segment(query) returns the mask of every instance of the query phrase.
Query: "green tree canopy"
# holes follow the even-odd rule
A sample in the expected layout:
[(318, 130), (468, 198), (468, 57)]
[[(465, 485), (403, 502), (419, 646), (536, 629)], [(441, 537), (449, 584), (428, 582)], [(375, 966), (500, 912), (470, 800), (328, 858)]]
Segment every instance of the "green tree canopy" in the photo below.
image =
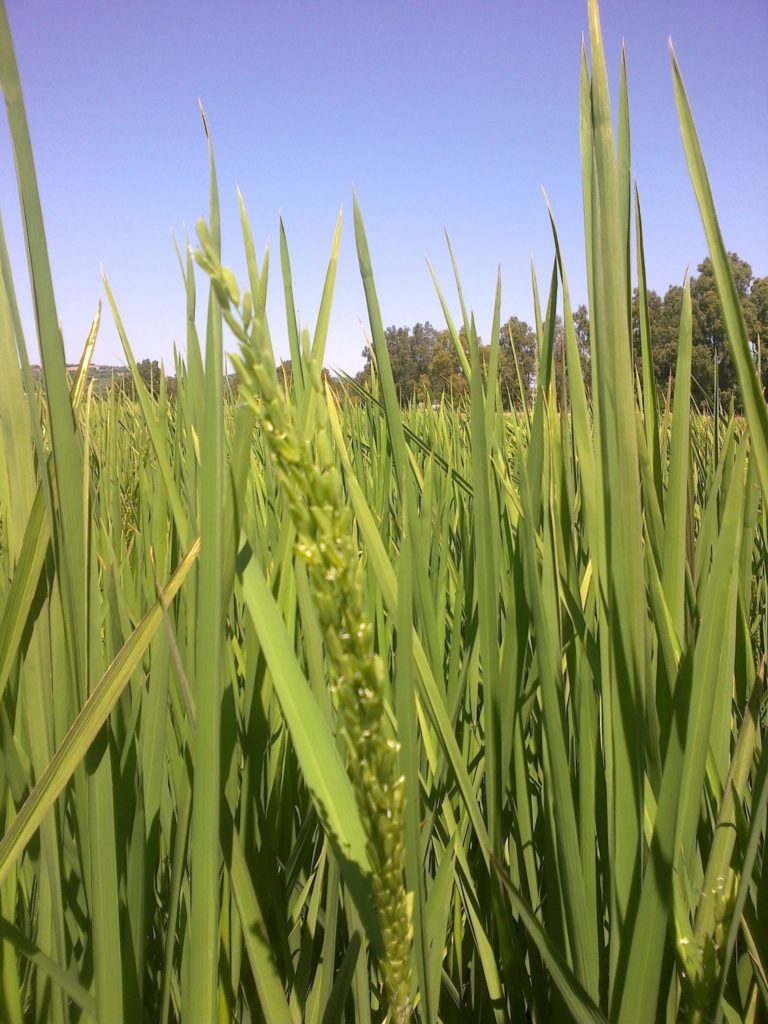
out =
[[(469, 391), (454, 344), (448, 330), (438, 330), (427, 321), (413, 326), (390, 327), (384, 332), (394, 379), (402, 404), (445, 395), (458, 401)], [(690, 279), (693, 317), (692, 392), (696, 402), (713, 400), (714, 370), (717, 363), (719, 385), (724, 401), (737, 396), (737, 384), (710, 259), (706, 258), (697, 268), (697, 274)], [(501, 325), (499, 339), (499, 383), (505, 407), (529, 401), (535, 387), (538, 353), (536, 332), (528, 323), (512, 315)], [(651, 347), (656, 383), (663, 391), (672, 385), (676, 366), (683, 287), (679, 284), (670, 285), (663, 296), (652, 290), (647, 295)], [(731, 252), (730, 259), (756, 361), (760, 363), (764, 386), (768, 386), (768, 353), (763, 357), (762, 349), (768, 342), (768, 277), (756, 278), (749, 263)], [(584, 379), (589, 386), (590, 339), (588, 310), (583, 304), (574, 311), (573, 321)], [(563, 387), (564, 329), (559, 317), (555, 329), (554, 361), (558, 391)], [(632, 311), (632, 340), (635, 363), (639, 366), (641, 355), (638, 294), (635, 290)], [(371, 356), (366, 350), (366, 366), (356, 379), (364, 385), (370, 380)], [(490, 348), (480, 342), (481, 361), (487, 364)], [(460, 339), (466, 352), (466, 338), (462, 329)]]

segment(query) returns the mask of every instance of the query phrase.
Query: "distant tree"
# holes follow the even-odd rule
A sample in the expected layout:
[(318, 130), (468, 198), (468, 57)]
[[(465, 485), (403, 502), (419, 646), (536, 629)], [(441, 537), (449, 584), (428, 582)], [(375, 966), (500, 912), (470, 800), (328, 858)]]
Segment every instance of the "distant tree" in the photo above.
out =
[(573, 313), (573, 319), (575, 331), (580, 350), (585, 353), (587, 357), (590, 350), (589, 316), (587, 307), (582, 304)]
[[(717, 364), (720, 393), (724, 401), (738, 397), (735, 367), (732, 359), (711, 260), (708, 256), (697, 268), (698, 274), (691, 277), (692, 325), (692, 360), (693, 398), (699, 401), (713, 401), (715, 368)], [(677, 360), (683, 289), (681, 285), (671, 285), (662, 298), (652, 291), (648, 294), (648, 305), (652, 351), (656, 380), (661, 388), (666, 388), (674, 378)], [(730, 264), (742, 306), (748, 335), (757, 359), (757, 338), (760, 331), (768, 329), (768, 316), (764, 310), (768, 305), (768, 287), (761, 283), (766, 279), (755, 279), (749, 264), (735, 253), (729, 253)], [(637, 293), (635, 293), (633, 333), (636, 359), (640, 359), (639, 330), (637, 318)]]
[[(647, 299), (651, 349), (654, 365), (655, 378), (661, 388), (666, 388), (670, 380), (674, 377), (679, 339), (679, 329), (683, 295), (683, 288), (679, 285), (670, 285), (663, 298), (653, 291), (649, 291)], [(635, 310), (633, 335), (635, 339), (634, 353), (638, 364), (641, 357), (639, 337), (639, 311)], [(638, 302), (637, 292), (635, 293), (635, 306)], [(701, 360), (696, 360), (698, 367)]]
[(385, 332), (385, 339), (391, 368), (395, 384), (402, 405), (407, 404), (414, 392), (418, 379), (418, 369), (415, 357), (413, 339), (410, 328), (390, 326)]
[[(407, 405), (411, 400), (432, 387), (432, 361), (436, 350), (444, 347), (438, 331), (428, 322), (418, 323), (412, 328), (405, 326), (391, 326), (385, 330), (385, 340), (393, 377), (400, 401), (403, 406)], [(366, 366), (357, 377), (358, 382), (364, 385), (370, 380), (371, 352), (367, 348), (364, 353), (366, 360)]]
[[(711, 262), (707, 257), (697, 268), (698, 274), (691, 277), (692, 323), (692, 395), (697, 402), (713, 401), (716, 364), (722, 400), (738, 399), (737, 381)], [(671, 386), (676, 371), (683, 292), (682, 285), (670, 285), (662, 297), (652, 290), (648, 292), (647, 299), (651, 347), (655, 378), (660, 389), (665, 390)], [(768, 336), (768, 278), (753, 278), (751, 266), (734, 252), (729, 257), (744, 315), (748, 335), (756, 362), (758, 358), (758, 340)], [(638, 367), (641, 359), (638, 295), (636, 290), (633, 297), (633, 355)], [(768, 364), (763, 359), (761, 367), (764, 387), (768, 382)]]
[(763, 388), (768, 388), (768, 276), (754, 279), (751, 289), (749, 300), (751, 305), (752, 323), (753, 332), (751, 336), (756, 355), (760, 365)]
[(754, 341), (756, 343), (758, 335), (763, 345), (768, 344), (768, 276), (754, 279), (752, 284), (749, 297)]
[[(468, 385), (461, 366), (455, 345), (448, 329), (438, 332), (433, 349), (428, 379), (428, 389), (432, 397), (437, 398), (445, 394), (454, 400), (458, 399), (468, 394)], [(460, 338), (466, 350), (466, 340), (462, 329)]]
[[(403, 406), (428, 394), (436, 399), (445, 394), (457, 401), (468, 394), (468, 386), (449, 330), (437, 331), (428, 321), (411, 327), (389, 327), (384, 334), (395, 386)], [(710, 259), (703, 260), (691, 282), (693, 341), (692, 356), (693, 398), (698, 402), (713, 400), (714, 368), (717, 364), (721, 394), (725, 401), (737, 396), (736, 378)], [(536, 387), (538, 351), (536, 331), (522, 319), (512, 315), (499, 330), (499, 385), (505, 407), (531, 401)], [(676, 369), (683, 288), (677, 284), (669, 286), (663, 296), (651, 290), (647, 293), (648, 318), (655, 381), (661, 392), (671, 387)], [(768, 277), (754, 278), (750, 265), (733, 252), (730, 259), (756, 364), (759, 360), (764, 387), (768, 392)], [(581, 304), (572, 314), (583, 379), (589, 393), (591, 385), (590, 321), (587, 307)], [(556, 321), (553, 356), (558, 394), (562, 394), (566, 380), (563, 375), (566, 366), (564, 328), (559, 316)], [(637, 368), (642, 359), (638, 291), (633, 293), (631, 351)], [(366, 350), (366, 366), (356, 378), (363, 385), (370, 383), (371, 355)], [(490, 349), (479, 341), (482, 365), (487, 365)], [(462, 328), (459, 341), (467, 353), (467, 341)]]
[(292, 362), (289, 358), (281, 361), (277, 367), (277, 372), (278, 380), (286, 387), (291, 388), (293, 383), (293, 373)]
[(138, 373), (141, 379), (147, 388), (155, 397), (159, 394), (160, 384), (160, 368), (157, 360), (152, 361), (145, 359), (137, 364)]
[(224, 392), (225, 396), (229, 397), (235, 401), (238, 400), (240, 393), (240, 379), (236, 371), (225, 375), (225, 383)]
[(505, 405), (518, 405), (528, 402), (532, 396), (535, 385), (537, 366), (537, 339), (535, 331), (524, 321), (512, 315), (501, 328), (499, 344), (500, 355), (499, 362), (499, 374), (503, 400)]
[[(710, 377), (715, 358), (718, 364), (719, 384), (723, 396), (730, 396), (736, 388), (736, 375), (728, 344), (727, 333), (715, 280), (711, 259), (707, 257), (698, 267), (698, 277), (692, 277), (691, 286), (694, 348), (702, 346), (707, 350)], [(751, 266), (734, 253), (728, 254), (738, 294), (744, 307), (753, 279)], [(711, 385), (705, 389), (709, 395), (713, 389)], [(704, 362), (700, 353), (699, 360)]]
[[(591, 390), (590, 369), (589, 324), (586, 307), (582, 306), (573, 315), (573, 323), (580, 368), (580, 373), (588, 396)], [(562, 318), (558, 315), (556, 319), (553, 352), (554, 371), (558, 396), (563, 395), (563, 390), (567, 380), (567, 360), (565, 330)]]

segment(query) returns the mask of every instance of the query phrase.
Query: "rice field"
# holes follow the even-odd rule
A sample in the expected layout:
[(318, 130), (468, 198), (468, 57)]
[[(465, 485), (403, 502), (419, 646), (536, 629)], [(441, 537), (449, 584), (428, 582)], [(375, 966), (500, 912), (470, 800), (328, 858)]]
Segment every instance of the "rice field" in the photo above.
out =
[[(258, 257), (244, 201), (239, 201), (248, 280), (236, 281), (222, 254), (214, 155), (210, 158), (210, 211), (180, 262), (179, 314), (187, 319), (186, 351), (156, 395), (143, 384), (107, 280), (104, 289), (134, 379), (135, 397), (118, 388), (97, 398), (86, 381), (100, 326), (96, 317), (75, 376), (66, 372), (26, 118), (5, 9), (0, 3), (0, 74), (15, 156), (45, 387), (34, 383), (13, 284), (24, 276), (0, 247), (0, 1021), (10, 1024), (443, 1022), (625, 1024), (768, 1021), (768, 894), (765, 657), (768, 629), (768, 416), (682, 80), (672, 54), (675, 103), (739, 379), (744, 414), (691, 406), (691, 292), (683, 300), (674, 396), (658, 398), (650, 357), (640, 205), (631, 175), (627, 78), (623, 57), (615, 132), (596, 2), (589, 0), (590, 52), (582, 55), (580, 128), (591, 351), (587, 392), (554, 220), (552, 272), (534, 290), (539, 364), (532, 406), (504, 413), (497, 378), (501, 285), (486, 369), (456, 273), (456, 299), (436, 287), (470, 390), (468, 403), (402, 410), (394, 387), (362, 214), (355, 198), (351, 212), (375, 365), (370, 390), (332, 391), (322, 373), (342, 223), (336, 225), (315, 332), (298, 332), (286, 237), (279, 252), (293, 374), (278, 378), (266, 314), (270, 252)], [(643, 364), (637, 373), (630, 357), (632, 290), (639, 288)], [(556, 314), (566, 324), (562, 388), (552, 366)], [(222, 386), (231, 352), (239, 387)]]

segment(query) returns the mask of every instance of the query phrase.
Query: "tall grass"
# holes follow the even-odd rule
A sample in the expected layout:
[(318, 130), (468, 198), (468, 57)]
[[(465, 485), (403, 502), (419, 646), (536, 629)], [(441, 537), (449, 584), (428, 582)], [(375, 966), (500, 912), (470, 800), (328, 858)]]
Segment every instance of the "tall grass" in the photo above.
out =
[[(0, 73), (16, 163), (45, 389), (34, 387), (6, 246), (0, 248), (0, 1021), (22, 1022), (371, 1022), (412, 1017), (424, 1023), (768, 1020), (768, 859), (765, 847), (768, 790), (764, 682), (768, 613), (768, 419), (684, 89), (671, 58), (682, 139), (703, 218), (746, 416), (690, 410), (691, 312), (687, 284), (680, 323), (677, 387), (669, 405), (652, 388), (640, 206), (631, 175), (627, 77), (623, 57), (615, 133), (597, 7), (592, 0), (580, 85), (585, 238), (591, 330), (591, 387), (588, 400), (554, 220), (554, 263), (545, 299), (533, 277), (540, 364), (533, 407), (504, 414), (496, 380), (497, 347), (484, 376), (474, 324), (456, 275), (459, 317), (437, 288), (471, 391), (466, 408), (399, 409), (362, 217), (356, 199), (352, 216), (376, 367), (369, 392), (351, 387), (340, 401), (321, 380), (342, 222), (336, 226), (315, 335), (297, 333), (287, 240), (281, 228), (281, 261), (293, 374), (287, 384), (276, 377), (266, 312), (270, 252), (259, 262), (243, 199), (239, 201), (248, 280), (238, 283), (223, 263), (215, 169), (198, 251), (179, 253), (187, 319), (186, 357), (176, 357), (176, 395), (149, 393), (141, 380), (111, 287), (104, 283), (136, 389), (95, 398), (86, 380), (98, 330), (97, 314), (75, 379), (67, 378), (27, 126), (5, 8), (0, 3)], [(639, 286), (642, 372), (630, 360), (633, 263)], [(240, 398), (222, 390), (223, 354), (239, 341)], [(565, 386), (559, 393), (552, 363), (557, 311), (565, 322)], [(208, 284), (205, 338), (195, 328), (200, 283)]]

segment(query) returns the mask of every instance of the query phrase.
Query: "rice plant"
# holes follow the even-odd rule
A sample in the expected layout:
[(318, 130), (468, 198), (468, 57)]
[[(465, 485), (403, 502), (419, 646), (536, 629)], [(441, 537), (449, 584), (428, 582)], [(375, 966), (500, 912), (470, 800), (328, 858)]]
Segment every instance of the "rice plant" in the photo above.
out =
[[(691, 406), (691, 293), (684, 287), (674, 395), (661, 401), (652, 375), (640, 204), (631, 175), (628, 85), (623, 55), (615, 133), (596, 1), (589, 0), (589, 54), (582, 52), (580, 129), (591, 354), (587, 390), (553, 213), (553, 264), (546, 291), (533, 279), (539, 361), (532, 406), (505, 413), (496, 376), (502, 287), (498, 284), (487, 368), (456, 272), (458, 316), (435, 281), (470, 394), (467, 403), (401, 410), (394, 384), (362, 215), (355, 197), (352, 218), (374, 356), (370, 389), (330, 390), (322, 374), (342, 224), (337, 221), (315, 332), (298, 333), (287, 239), (280, 230), (280, 257), (293, 375), (278, 378), (266, 313), (270, 252), (258, 259), (244, 200), (239, 198), (247, 280), (237, 281), (224, 260), (212, 146), (209, 212), (179, 261), (187, 335), (172, 394), (163, 375), (156, 393), (143, 384), (109, 281), (103, 283), (135, 386), (96, 397), (86, 376), (100, 329), (98, 310), (75, 377), (67, 376), (27, 124), (5, 8), (0, 2), (0, 72), (17, 172), (44, 384), (33, 380), (8, 253), (0, 235), (0, 1020), (9, 1024), (386, 1022), (753, 1022), (768, 1020), (768, 898), (765, 655), (768, 636), (768, 416), (680, 72), (672, 54), (673, 85), (684, 146), (718, 284), (745, 415)], [(632, 293), (638, 287), (642, 365), (631, 362)], [(554, 372), (556, 315), (565, 322), (563, 386)], [(225, 352), (238, 370), (237, 392), (224, 386)], [(198, 302), (205, 302), (205, 338), (195, 328)]]

